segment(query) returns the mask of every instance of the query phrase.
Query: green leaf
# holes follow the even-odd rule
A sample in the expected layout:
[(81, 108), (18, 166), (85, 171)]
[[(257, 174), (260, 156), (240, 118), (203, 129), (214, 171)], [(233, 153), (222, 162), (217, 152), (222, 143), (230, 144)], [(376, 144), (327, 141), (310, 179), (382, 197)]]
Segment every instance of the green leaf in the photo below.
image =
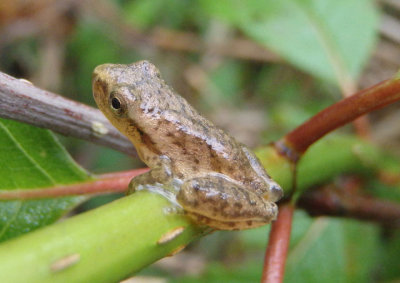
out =
[(296, 215), (296, 219), (293, 230), (302, 230), (297, 227), (300, 223), (304, 225), (304, 221), (296, 221), (300, 218), (305, 218), (307, 224), (301, 237), (298, 235), (293, 239), (287, 263), (285, 278), (285, 282), (368, 282), (373, 272), (373, 267), (377, 256), (379, 235), (377, 227), (371, 224), (361, 223), (353, 220), (349, 220), (330, 218), (318, 218), (314, 220), (299, 212)]
[(249, 36), (272, 50), (297, 67), (306, 71), (317, 77), (333, 82), (339, 82), (357, 78), (367, 60), (376, 40), (378, 23), (377, 11), (371, 0), (296, 0), (264, 1), (252, 0), (248, 1), (230, 0), (213, 1), (209, 0), (202, 0), (203, 7), (214, 15), (236, 26)]
[[(37, 128), (10, 120), (0, 119), (0, 190), (30, 189), (51, 187), (55, 185), (66, 184), (88, 180), (88, 174), (74, 163), (72, 159), (55, 138), (50, 131)], [(0, 242), (49, 224), (55, 221), (83, 199), (82, 197), (67, 197), (63, 198), (34, 200), (0, 201)]]

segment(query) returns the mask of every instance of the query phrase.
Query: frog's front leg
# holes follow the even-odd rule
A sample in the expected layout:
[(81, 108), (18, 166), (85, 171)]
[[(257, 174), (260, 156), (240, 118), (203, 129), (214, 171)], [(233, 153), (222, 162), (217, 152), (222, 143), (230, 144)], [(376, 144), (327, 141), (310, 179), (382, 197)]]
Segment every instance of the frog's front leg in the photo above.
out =
[(147, 189), (155, 186), (160, 187), (161, 184), (165, 184), (170, 183), (172, 179), (171, 166), (171, 160), (166, 156), (160, 156), (157, 166), (149, 171), (145, 173), (135, 177), (132, 179), (129, 185), (128, 194), (130, 194), (138, 190)]
[(187, 215), (199, 224), (209, 226), (216, 229), (221, 229), (228, 230), (254, 228), (269, 223), (276, 218), (278, 210), (275, 203), (268, 201), (247, 188), (223, 175), (217, 175), (215, 176), (209, 176), (201, 178), (196, 178), (186, 181), (182, 186), (177, 196), (177, 201), (184, 209)]

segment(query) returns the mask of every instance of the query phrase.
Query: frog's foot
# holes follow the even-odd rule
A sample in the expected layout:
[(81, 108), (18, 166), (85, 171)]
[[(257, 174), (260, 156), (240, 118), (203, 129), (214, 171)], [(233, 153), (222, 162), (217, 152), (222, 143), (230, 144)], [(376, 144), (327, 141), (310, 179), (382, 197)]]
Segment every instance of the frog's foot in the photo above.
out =
[(206, 225), (216, 229), (227, 230), (238, 230), (257, 227), (269, 223), (276, 218), (278, 210), (277, 205), (256, 194), (255, 192), (246, 188), (226, 177), (222, 176), (209, 176), (206, 178), (195, 178), (188, 181), (183, 184), (177, 196), (177, 201), (184, 209), (187, 215), (200, 225)]
[(132, 179), (129, 184), (127, 193), (130, 194), (135, 193), (133, 192), (138, 191), (146, 188), (147, 185), (155, 184), (158, 182), (157, 181), (154, 177), (152, 170), (137, 176)]
[(157, 168), (151, 170), (132, 179), (129, 185), (128, 194), (131, 194), (137, 191), (149, 191), (160, 195), (164, 197), (169, 200), (176, 211), (182, 210), (182, 207), (177, 203), (176, 199), (176, 195), (182, 185), (182, 181), (172, 178), (169, 174), (165, 174), (165, 171), (161, 168)]
[(134, 177), (131, 181), (129, 185), (128, 194), (130, 194), (138, 190), (146, 189), (147, 186), (162, 186), (165, 184), (170, 184), (173, 180), (170, 168), (170, 163), (169, 159), (162, 163), (160, 167), (154, 168), (147, 172), (138, 176)]

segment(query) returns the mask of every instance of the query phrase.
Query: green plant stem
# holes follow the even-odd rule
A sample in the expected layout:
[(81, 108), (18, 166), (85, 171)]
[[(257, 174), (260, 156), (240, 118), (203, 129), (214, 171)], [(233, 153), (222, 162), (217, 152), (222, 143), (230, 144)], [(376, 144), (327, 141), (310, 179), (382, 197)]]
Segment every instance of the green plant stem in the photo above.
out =
[[(5, 243), (0, 246), (0, 282), (115, 282), (124, 278), (130, 274), (186, 245), (203, 231), (192, 226), (184, 216), (167, 212), (170, 203), (161, 196), (147, 192), (139, 192), (92, 211), (73, 217), (65, 221), (28, 234)], [(182, 233), (170, 241), (163, 244), (158, 242), (166, 233), (180, 227), (183, 229)], [(62, 258), (73, 262), (63, 268)]]
[[(388, 175), (397, 174), (400, 170), (400, 163), (398, 159), (388, 155), (372, 144), (354, 136), (346, 135), (332, 135), (315, 143), (304, 155), (297, 167), (297, 188), (294, 196), (294, 202), (310, 193), (305, 191), (331, 182), (336, 176), (353, 174), (362, 175), (364, 180), (368, 180), (382, 176), (382, 172)], [(400, 213), (400, 203), (383, 201), (378, 189), (369, 193), (377, 197), (369, 198), (362, 194), (358, 195), (348, 196), (341, 198), (337, 195), (333, 196), (326, 194), (322, 196), (320, 191), (309, 194), (309, 202), (302, 207), (311, 213), (316, 214), (316, 208), (325, 215), (343, 216), (351, 218), (375, 221), (381, 224), (387, 224), (397, 218)], [(283, 188), (286, 196), (292, 192), (292, 165), (285, 157), (275, 152), (270, 146), (259, 150), (257, 154), (264, 166), (268, 168), (268, 172)], [(390, 185), (393, 195), (400, 195), (400, 185), (396, 178)]]
[[(158, 195), (147, 192), (139, 192), (94, 210), (71, 218), (59, 223), (0, 244), (0, 282), (112, 282), (119, 280), (182, 247), (201, 235), (204, 231), (193, 226), (183, 215), (165, 212), (171, 205), (167, 200)], [(380, 151), (368, 143), (351, 136), (331, 136), (313, 145), (298, 165), (299, 186), (297, 192), (329, 181), (339, 174), (355, 172), (369, 175), (373, 172), (386, 166), (386, 160)], [(272, 177), (283, 187), (287, 195), (291, 189), (291, 163), (283, 156), (278, 154), (272, 145), (257, 151), (257, 155)], [(161, 237), (180, 227), (184, 227), (183, 233), (170, 242), (163, 244), (157, 244)], [(64, 269), (57, 267), (63, 258), (76, 260), (78, 256), (78, 261)]]
[[(362, 140), (354, 136), (346, 135), (333, 135), (315, 143), (304, 155), (297, 166), (297, 188), (295, 197), (301, 195), (303, 191), (314, 186), (326, 183), (330, 181), (336, 176), (345, 173), (347, 174), (352, 173), (362, 174), (369, 176), (378, 170), (382, 170), (392, 163), (388, 156), (370, 143)], [(262, 163), (269, 173), (282, 187), (286, 195), (290, 194), (292, 183), (292, 164), (285, 156), (280, 154), (272, 147), (268, 146), (258, 150), (256, 153)], [(391, 171), (396, 170), (400, 170), (400, 165), (395, 169), (391, 167)]]

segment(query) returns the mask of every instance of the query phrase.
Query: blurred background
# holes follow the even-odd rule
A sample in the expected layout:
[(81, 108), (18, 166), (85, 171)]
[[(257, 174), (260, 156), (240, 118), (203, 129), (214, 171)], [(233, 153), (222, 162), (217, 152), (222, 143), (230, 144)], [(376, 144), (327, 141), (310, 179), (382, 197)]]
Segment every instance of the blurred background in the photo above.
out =
[[(160, 68), (163, 78), (204, 115), (250, 147), (260, 146), (277, 139), (323, 108), (356, 91), (393, 76), (400, 66), (400, 1), (392, 0), (315, 0), (305, 1), (295, 0), (269, 1), (201, 0), (189, 1), (171, 0), (101, 1), (87, 0), (32, 0), (4, 1), (0, 2), (0, 71), (16, 77), (28, 79), (38, 86), (94, 107), (91, 91), (91, 73), (95, 66), (105, 63), (131, 63), (145, 58)], [(247, 282), (259, 280), (268, 227), (236, 233), (220, 232), (212, 234), (171, 259), (163, 260), (142, 272), (143, 276), (152, 276), (161, 282), (167, 278), (181, 282), (191, 282), (200, 279), (209, 282)], [(115, 151), (81, 141), (59, 136), (62, 142), (77, 162), (92, 173), (101, 173), (143, 167), (141, 163)], [(312, 258), (316, 245), (311, 245), (296, 253), (288, 264), (287, 281), (296, 278), (296, 282), (336, 282), (337, 269), (315, 268), (322, 261), (331, 266), (340, 266), (340, 258), (326, 259), (333, 251), (318, 247), (319, 253), (324, 253), (322, 259)], [(399, 105), (395, 104), (369, 116), (371, 131), (374, 141), (400, 157), (400, 118)], [(378, 278), (388, 279), (399, 278), (398, 270), (375, 265), (371, 261), (352, 275), (347, 273), (342, 282), (361, 282)], [(318, 239), (328, 242), (330, 246), (340, 240), (330, 235), (348, 225), (356, 225), (363, 235), (380, 232), (371, 225), (330, 220)], [(317, 221), (298, 211), (295, 222), (292, 243), (294, 247), (306, 239), (308, 229)], [(96, 197), (79, 209), (84, 210), (108, 201), (115, 196)], [(374, 240), (365, 236), (367, 250)], [(340, 131), (351, 132), (353, 128), (348, 126)], [(355, 240), (358, 234), (346, 233)], [(400, 241), (394, 243), (400, 252)]]

